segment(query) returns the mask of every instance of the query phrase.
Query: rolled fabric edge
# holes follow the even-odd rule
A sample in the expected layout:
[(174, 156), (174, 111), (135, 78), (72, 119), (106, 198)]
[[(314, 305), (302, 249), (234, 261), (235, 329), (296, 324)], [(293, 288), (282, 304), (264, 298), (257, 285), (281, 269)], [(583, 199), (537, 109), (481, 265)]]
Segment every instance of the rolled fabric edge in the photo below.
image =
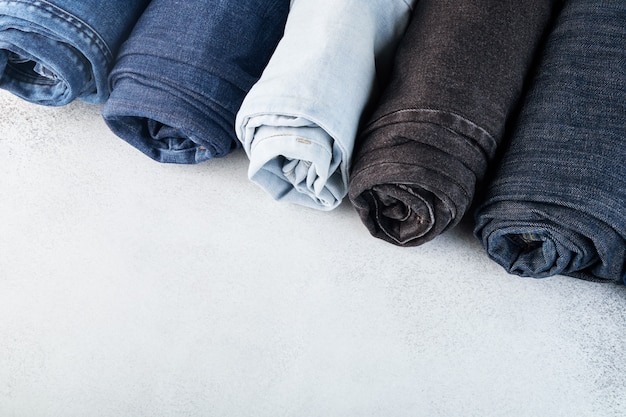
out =
[[(244, 102), (236, 117), (236, 134), (250, 160), (249, 178), (272, 196), (275, 200), (288, 202), (324, 211), (330, 211), (339, 206), (348, 192), (348, 169), (353, 148), (345, 149), (335, 132), (325, 126), (314, 114), (325, 114), (322, 109), (312, 107), (315, 112), (297, 111), (308, 107), (303, 99), (285, 97), (276, 108), (263, 106), (261, 100)], [(294, 172), (293, 178), (285, 175), (291, 168), (296, 166), (300, 170), (307, 169), (307, 174)], [(282, 112), (283, 108), (291, 111)], [(352, 139), (348, 144), (354, 144)], [(257, 112), (257, 108), (263, 111)]]
[[(106, 76), (113, 60), (113, 55), (99, 35), (93, 28), (54, 5), (42, 2), (28, 3), (0, 1), (0, 48), (7, 51), (7, 61), (3, 72), (0, 76), (0, 87), (9, 91), (23, 99), (36, 104), (51, 106), (59, 106), (67, 104), (77, 98), (92, 104), (99, 104), (105, 101), (109, 94)], [(38, 25), (37, 21), (46, 21), (46, 26)]]
[[(417, 246), (425, 243), (458, 224), (473, 200), (475, 183), (483, 173), (474, 171), (452, 155), (445, 153), (445, 149), (439, 149), (416, 139), (426, 125), (430, 131), (436, 131), (436, 135), (447, 135), (456, 140), (460, 138), (469, 141), (468, 145), (487, 162), (496, 146), (494, 137), (479, 126), (457, 114), (448, 111), (429, 109), (403, 109), (379, 117), (368, 126), (361, 135), (360, 142), (373, 140), (368, 137), (374, 135), (396, 147), (396, 156), (391, 156), (385, 147), (376, 147), (359, 153), (354, 163), (349, 189), (349, 198), (365, 225), (373, 236), (400, 246)], [(464, 187), (462, 181), (443, 172), (442, 166), (453, 167), (459, 175), (469, 176), (470, 187)], [(406, 131), (399, 137), (393, 128), (399, 124), (406, 126)], [(403, 144), (394, 145), (393, 141), (400, 138), (404, 140)], [(364, 157), (368, 159), (367, 163), (359, 164)]]
[[(225, 115), (228, 111), (217, 104), (215, 109), (208, 107), (181, 92), (177, 95), (169, 91), (173, 86), (169, 86), (156, 79), (150, 80), (135, 74), (121, 76), (115, 80), (110, 97), (102, 108), (102, 115), (106, 123), (113, 133), (154, 160), (163, 163), (195, 164), (214, 158), (223, 157), (241, 146), (236, 139), (233, 126)], [(137, 100), (136, 91), (143, 91), (143, 99)], [(229, 120), (235, 120), (233, 115)]]
[[(626, 244), (617, 231), (601, 220), (581, 211), (549, 202), (527, 201), (506, 201), (500, 200), (483, 205), (476, 211), (474, 235), (480, 240), (489, 257), (504, 268), (508, 273), (531, 278), (545, 278), (557, 275), (564, 275), (595, 282), (613, 282), (626, 284)], [(608, 246), (594, 236), (613, 237)]]
[(250, 163), (248, 173), (249, 179), (261, 186), (277, 200), (285, 200), (321, 210), (330, 210), (335, 208), (341, 201), (347, 190), (338, 171), (341, 159), (340, 151), (335, 147), (333, 139), (322, 129), (313, 124), (307, 127), (273, 126), (262, 125), (256, 129), (254, 141), (250, 145)]

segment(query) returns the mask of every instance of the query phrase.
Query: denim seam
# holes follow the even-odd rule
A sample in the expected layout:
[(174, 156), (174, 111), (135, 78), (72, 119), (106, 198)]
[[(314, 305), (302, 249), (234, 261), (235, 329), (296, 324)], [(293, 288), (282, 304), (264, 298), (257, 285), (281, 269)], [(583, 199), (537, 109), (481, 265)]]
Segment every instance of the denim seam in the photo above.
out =
[[(266, 112), (261, 111), (253, 113), (246, 114), (245, 118), (242, 123), (239, 124), (239, 129), (245, 131), (248, 127), (251, 121), (257, 118), (262, 118), (268, 116), (276, 116), (288, 118), (298, 118), (305, 119), (309, 121), (316, 126), (323, 130), (333, 139), (334, 143), (341, 147), (342, 147), (340, 141), (336, 140), (337, 135), (330, 130), (325, 127), (323, 123), (321, 123), (309, 114), (305, 113), (293, 112), (286, 112), (274, 111)], [(273, 126), (276, 127), (282, 127), (280, 126)]]
[[(280, 116), (306, 119), (326, 132), (330, 136), (333, 141), (333, 147), (337, 146), (341, 152), (341, 160), (338, 169), (341, 173), (342, 181), (347, 184), (349, 180), (349, 176), (348, 172), (351, 159), (351, 153), (347, 151), (339, 139), (337, 141), (337, 135), (332, 132), (308, 114), (295, 113), (263, 112), (257, 112), (247, 115), (242, 124), (241, 122), (238, 128), (245, 131), (252, 120), (258, 117), (273, 116)], [(241, 135), (241, 141), (245, 149), (247, 141), (251, 147), (254, 140), (247, 140), (245, 133)]]
[[(408, 187), (404, 184), (397, 184), (397, 187), (413, 196), (423, 200), (421, 196), (414, 192), (412, 188)], [(409, 219), (410, 215), (413, 211), (411, 206), (408, 206), (409, 210), (407, 214), (404, 218), (400, 219), (398, 219), (398, 221), (403, 222)], [(429, 205), (429, 214), (431, 214), (431, 218), (433, 217), (432, 215), (432, 211)], [(422, 223), (421, 221), (420, 224)]]
[[(422, 124), (431, 125), (445, 129), (456, 135), (472, 140), (474, 143), (470, 143), (469, 146), (473, 147), (478, 152), (487, 160), (491, 159), (484, 148), (480, 146), (475, 146), (475, 141), (474, 138), (465, 133), (458, 131), (447, 126), (442, 125), (433, 121), (408, 121), (406, 122), (395, 122), (376, 127), (377, 130), (392, 124), (404, 123), (409, 124), (416, 124), (420, 125)], [(453, 156), (452, 154), (448, 153), (443, 149), (431, 144), (425, 142), (417, 141), (405, 135), (399, 135), (394, 139), (403, 138), (406, 140), (402, 143), (398, 143), (396, 142), (388, 146), (381, 147), (368, 151), (361, 152), (361, 159), (366, 155), (374, 153), (386, 148), (390, 148), (416, 142), (423, 146), (435, 149), (440, 152)], [(474, 173), (474, 170), (463, 161), (458, 161), (466, 168)]]
[[(252, 153), (256, 146), (267, 139), (275, 138), (280, 137), (299, 137), (305, 138), (299, 135), (293, 134), (275, 134), (273, 135), (265, 136), (262, 138), (253, 140), (250, 147)], [(322, 145), (319, 144), (312, 139), (310, 145), (315, 145), (316, 148), (320, 148), (332, 158), (332, 152), (328, 152), (328, 149)]]
[(28, 2), (21, 0), (13, 0), (9, 1), (0, 1), (0, 4), (5, 4), (9, 6), (13, 3), (20, 3), (27, 7), (34, 6), (51, 13), (66, 24), (74, 27), (79, 32), (85, 34), (102, 53), (106, 58), (107, 61), (111, 61), (113, 57), (112, 51), (108, 47), (106, 43), (100, 36), (98, 32), (81, 19), (67, 12), (55, 5), (44, 0), (40, 0), (33, 2)]
[[(379, 123), (383, 123), (382, 126), (386, 125), (385, 119), (393, 117), (391, 116), (408, 113), (421, 113), (433, 115), (441, 114), (451, 116), (456, 120), (466, 125), (464, 131), (458, 131), (447, 126), (444, 126), (451, 130), (468, 137), (474, 138), (474, 135), (471, 134), (470, 130), (477, 130), (484, 136), (489, 139), (493, 146), (496, 147), (498, 142), (492, 134), (482, 127), (462, 115), (455, 112), (443, 109), (419, 108), (414, 108), (410, 109), (402, 109), (385, 114), (371, 121), (365, 129), (364, 134), (381, 126), (375, 126)], [(422, 120), (418, 120), (419, 123)]]

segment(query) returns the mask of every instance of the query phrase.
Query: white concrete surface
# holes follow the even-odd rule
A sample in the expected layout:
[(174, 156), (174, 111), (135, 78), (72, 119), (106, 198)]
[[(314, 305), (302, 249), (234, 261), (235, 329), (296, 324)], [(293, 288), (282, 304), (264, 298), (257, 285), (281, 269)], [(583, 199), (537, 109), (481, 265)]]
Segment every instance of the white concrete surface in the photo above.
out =
[(110, 133), (95, 108), (79, 102), (64, 108), (39, 108), (0, 91), (0, 417), (284, 416), (303, 417), (572, 416), (626, 416), (626, 288), (558, 277), (539, 281), (510, 276), (488, 259), (466, 224), (419, 248), (398, 248), (371, 237), (347, 201), (330, 213), (275, 202), (246, 178), (247, 162), (243, 152), (196, 166), (159, 165)]

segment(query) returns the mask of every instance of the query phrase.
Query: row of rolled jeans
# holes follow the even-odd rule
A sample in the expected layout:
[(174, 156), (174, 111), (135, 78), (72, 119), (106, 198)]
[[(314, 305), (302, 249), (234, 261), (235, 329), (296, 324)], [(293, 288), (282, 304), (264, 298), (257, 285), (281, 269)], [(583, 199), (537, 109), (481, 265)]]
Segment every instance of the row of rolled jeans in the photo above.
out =
[(619, 0), (122, 0), (103, 2), (94, 0), (0, 1), (0, 86), (33, 103), (62, 106), (76, 99), (103, 104), (102, 115), (113, 132), (158, 162), (195, 164), (243, 148), (250, 160), (248, 176), (276, 199), (330, 211), (347, 196), (373, 236), (400, 246), (421, 245), (458, 224), (471, 210), (475, 217), (475, 233), (491, 257), (511, 273), (535, 278), (562, 274), (595, 281), (626, 282), (626, 2)]

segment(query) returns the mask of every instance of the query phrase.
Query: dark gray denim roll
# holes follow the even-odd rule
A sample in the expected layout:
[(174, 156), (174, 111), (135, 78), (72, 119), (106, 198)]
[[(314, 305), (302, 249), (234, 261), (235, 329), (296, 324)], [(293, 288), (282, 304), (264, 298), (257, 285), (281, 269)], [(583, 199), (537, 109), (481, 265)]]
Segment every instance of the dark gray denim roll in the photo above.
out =
[(551, 17), (554, 2), (549, 0), (422, 0), (417, 3), (411, 23), (398, 49), (390, 82), (357, 142), (349, 190), (349, 198), (372, 235), (400, 246), (415, 246), (426, 242), (458, 223), (472, 202), (477, 182), (481, 181), (502, 137), (507, 118), (519, 100), (525, 79), (539, 43)]
[(496, 172), (476, 213), (476, 234), (481, 240), (489, 255), (510, 273), (537, 278), (560, 274), (591, 280), (621, 282), (626, 281), (626, 2), (622, 0), (569, 0), (565, 5), (550, 35), (510, 141)]

